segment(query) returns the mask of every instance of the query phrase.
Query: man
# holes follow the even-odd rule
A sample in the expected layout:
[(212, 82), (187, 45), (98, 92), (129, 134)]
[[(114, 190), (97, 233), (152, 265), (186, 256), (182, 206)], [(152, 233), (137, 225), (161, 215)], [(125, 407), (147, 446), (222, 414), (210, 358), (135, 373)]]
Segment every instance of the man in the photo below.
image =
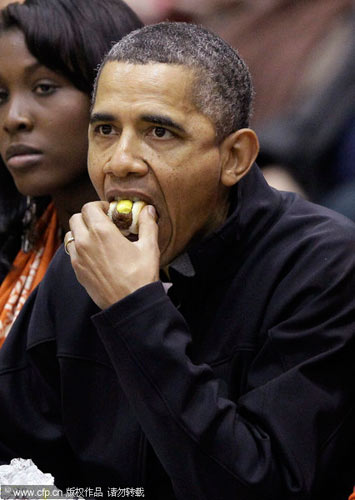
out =
[[(145, 496), (154, 499), (341, 499), (351, 492), (355, 476), (355, 465), (350, 460), (354, 439), (353, 421), (355, 246), (355, 228), (349, 220), (289, 193), (276, 192), (267, 185), (254, 162), (259, 148), (256, 134), (248, 128), (252, 91), (248, 71), (241, 59), (226, 43), (202, 28), (181, 23), (161, 23), (133, 32), (113, 47), (100, 68), (94, 94), (89, 133), (89, 173), (102, 201), (85, 205), (80, 214), (73, 215), (65, 242), (70, 258), (61, 249), (42, 283), (27, 303), (0, 353), (1, 382), (0, 387), (0, 457), (5, 463), (15, 456), (31, 457), (40, 468), (53, 473), (59, 486), (87, 486), (109, 488), (144, 488)], [(148, 205), (140, 214), (138, 241), (127, 240), (106, 215), (109, 203), (114, 199), (144, 200)]]

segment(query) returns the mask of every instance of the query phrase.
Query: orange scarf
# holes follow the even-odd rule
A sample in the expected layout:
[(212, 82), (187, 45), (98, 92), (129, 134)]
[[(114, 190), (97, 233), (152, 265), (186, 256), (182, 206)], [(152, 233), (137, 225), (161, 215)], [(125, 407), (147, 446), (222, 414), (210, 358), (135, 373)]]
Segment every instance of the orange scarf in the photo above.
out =
[(19, 313), (26, 300), (32, 291), (42, 279), (54, 254), (61, 242), (59, 238), (58, 221), (56, 212), (52, 202), (38, 221), (36, 227), (38, 234), (38, 242), (30, 252), (26, 253), (21, 250), (18, 253), (13, 263), (13, 266), (5, 278), (0, 287), (0, 347), (2, 346), (7, 334)]
[(350, 495), (348, 500), (355, 500), (355, 488), (354, 486), (354, 490), (352, 494)]

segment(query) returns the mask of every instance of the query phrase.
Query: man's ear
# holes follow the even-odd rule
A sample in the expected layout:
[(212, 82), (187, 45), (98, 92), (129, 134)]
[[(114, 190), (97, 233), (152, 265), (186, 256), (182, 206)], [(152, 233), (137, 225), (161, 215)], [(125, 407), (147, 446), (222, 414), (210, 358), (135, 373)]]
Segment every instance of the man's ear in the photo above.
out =
[(256, 133), (252, 130), (248, 128), (244, 128), (232, 133), (224, 139), (220, 146), (222, 164), (221, 165), (221, 181), (225, 186), (230, 187), (237, 183), (249, 170), (257, 157), (259, 150), (259, 142)]

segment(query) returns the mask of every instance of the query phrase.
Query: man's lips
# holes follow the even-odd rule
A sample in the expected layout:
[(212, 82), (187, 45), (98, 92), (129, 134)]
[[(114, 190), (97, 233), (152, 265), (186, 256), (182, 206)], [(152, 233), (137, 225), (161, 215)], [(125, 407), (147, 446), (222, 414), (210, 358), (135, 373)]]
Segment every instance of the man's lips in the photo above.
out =
[(9, 147), (6, 151), (5, 155), (5, 159), (8, 166), (13, 168), (24, 167), (37, 163), (43, 153), (39, 150), (30, 146), (22, 144), (14, 144)]
[(133, 201), (137, 201), (139, 200), (143, 201), (147, 204), (154, 205), (151, 197), (145, 193), (141, 192), (137, 190), (125, 190), (109, 189), (105, 194), (105, 199), (109, 202), (117, 200), (128, 199)]

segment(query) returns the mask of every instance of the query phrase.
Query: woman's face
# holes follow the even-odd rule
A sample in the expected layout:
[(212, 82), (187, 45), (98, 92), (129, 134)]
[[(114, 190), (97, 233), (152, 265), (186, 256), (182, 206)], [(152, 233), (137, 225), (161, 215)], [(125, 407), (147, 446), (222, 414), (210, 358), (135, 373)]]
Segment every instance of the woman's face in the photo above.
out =
[(60, 193), (70, 185), (76, 183), (81, 177), (86, 176), (87, 162), (87, 131), (89, 119), (89, 97), (75, 87), (68, 79), (40, 64), (28, 50), (22, 32), (15, 28), (0, 35), (0, 154), (12, 176), (19, 191), (23, 194), (34, 196), (55, 195)]

